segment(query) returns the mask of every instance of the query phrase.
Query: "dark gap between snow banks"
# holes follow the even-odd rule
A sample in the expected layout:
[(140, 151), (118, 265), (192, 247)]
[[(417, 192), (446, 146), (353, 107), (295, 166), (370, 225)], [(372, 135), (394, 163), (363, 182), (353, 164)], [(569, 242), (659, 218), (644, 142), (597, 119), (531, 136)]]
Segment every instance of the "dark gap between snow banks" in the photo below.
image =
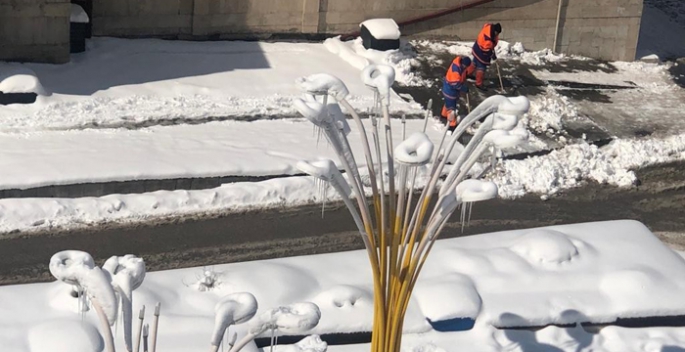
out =
[[(665, 316), (661, 317), (629, 318), (619, 318), (614, 323), (604, 324), (598, 324), (590, 322), (580, 323), (585, 331), (592, 333), (598, 332), (601, 328), (609, 326), (616, 326), (628, 328), (671, 327), (685, 327), (685, 316)], [(370, 343), (372, 335), (371, 332), (358, 332), (354, 333), (338, 333), (324, 334), (320, 335), (321, 339), (329, 345), (344, 345)], [(458, 318), (454, 319), (434, 322), (427, 320), (436, 331), (445, 332), (467, 331), (473, 328), (475, 324), (475, 320), (468, 318)], [(564, 328), (572, 328), (576, 324), (560, 325), (551, 324), (543, 326), (501, 327), (495, 328), (510, 330), (527, 330), (534, 331), (542, 329), (549, 326), (554, 326)], [(278, 344), (283, 345), (294, 344), (306, 337), (306, 335), (289, 335), (278, 337)], [(262, 348), (270, 346), (271, 342), (271, 337), (256, 338), (255, 340), (257, 347)]]

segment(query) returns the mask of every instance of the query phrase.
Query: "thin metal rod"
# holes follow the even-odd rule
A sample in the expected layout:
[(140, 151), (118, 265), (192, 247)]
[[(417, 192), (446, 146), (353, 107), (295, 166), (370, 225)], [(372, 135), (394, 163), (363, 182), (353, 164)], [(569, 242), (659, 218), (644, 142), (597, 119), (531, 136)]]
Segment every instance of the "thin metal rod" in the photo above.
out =
[(156, 350), (157, 335), (158, 329), (158, 324), (161, 306), (161, 302), (158, 302), (155, 307), (153, 325), (152, 325), (151, 346), (151, 352), (155, 352)]
[(140, 350), (140, 345), (143, 325), (145, 312), (145, 306), (143, 305), (139, 313), (139, 322), (137, 332), (135, 339), (135, 352), (139, 352)]

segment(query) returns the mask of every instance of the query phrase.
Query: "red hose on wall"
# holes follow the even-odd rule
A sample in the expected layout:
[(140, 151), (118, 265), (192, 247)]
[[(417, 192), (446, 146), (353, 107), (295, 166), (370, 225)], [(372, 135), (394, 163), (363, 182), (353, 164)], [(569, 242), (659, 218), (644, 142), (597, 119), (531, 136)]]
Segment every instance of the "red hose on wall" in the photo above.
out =
[[(398, 22), (398, 26), (401, 27), (429, 20), (449, 14), (459, 11), (475, 7), (487, 3), (495, 1), (496, 0), (479, 0), (463, 5), (461, 5), (443, 10), (430, 14), (421, 16)], [(359, 36), (360, 34), (360, 30), (340, 36), (342, 40), (344, 40)]]

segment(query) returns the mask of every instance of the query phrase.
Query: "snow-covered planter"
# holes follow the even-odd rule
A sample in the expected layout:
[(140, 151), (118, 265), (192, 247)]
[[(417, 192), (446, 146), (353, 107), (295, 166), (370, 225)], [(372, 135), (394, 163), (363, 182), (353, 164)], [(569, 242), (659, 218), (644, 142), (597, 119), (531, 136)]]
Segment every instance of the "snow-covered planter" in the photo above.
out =
[[(395, 147), (393, 143), (389, 107), (390, 90), (395, 78), (394, 68), (386, 65), (368, 65), (361, 73), (362, 82), (375, 94), (376, 109), (371, 116), (371, 138), (368, 134), (359, 116), (346, 100), (348, 90), (340, 80), (330, 75), (314, 75), (297, 80), (306, 97), (294, 101), (295, 108), (323, 132), (338, 156), (340, 167), (345, 170), (346, 179), (332, 160), (301, 162), (297, 165), (301, 170), (334, 187), (345, 203), (365, 244), (372, 269), (374, 285), (374, 318), (371, 348), (373, 352), (400, 352), (402, 326), (413, 288), (436, 239), (452, 214), (461, 206), (463, 222), (471, 203), (491, 199), (497, 197), (497, 186), (491, 182), (466, 178), (475, 162), (486, 152), (514, 146), (527, 139), (527, 132), (515, 129), (520, 117), (528, 111), (530, 104), (526, 97), (509, 98), (499, 95), (488, 98), (471, 112), (459, 125), (448, 140), (446, 130), (437, 149), (423, 132), (414, 133)], [(347, 137), (331, 104), (329, 99), (340, 104), (351, 115), (359, 131), (368, 170), (372, 199), (371, 204), (367, 201), (365, 187)], [(414, 199), (414, 187), (419, 167), (429, 168), (428, 183), (419, 196), (418, 200)], [(457, 141), (468, 127), (483, 119), (477, 132), (465, 148)], [(445, 180), (441, 180), (448, 158), (452, 165)], [(322, 96), (323, 103), (317, 100), (316, 96)]]

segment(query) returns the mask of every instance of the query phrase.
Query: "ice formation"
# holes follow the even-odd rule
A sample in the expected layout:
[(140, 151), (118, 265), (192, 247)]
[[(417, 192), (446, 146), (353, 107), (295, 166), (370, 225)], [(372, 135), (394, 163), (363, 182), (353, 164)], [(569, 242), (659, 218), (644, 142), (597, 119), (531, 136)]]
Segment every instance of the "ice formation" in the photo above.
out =
[(319, 335), (310, 335), (301, 340), (293, 345), (288, 345), (283, 347), (276, 350), (278, 352), (326, 352), (328, 347), (327, 343), (321, 339)]
[(496, 184), (490, 181), (486, 181), (471, 179), (465, 180), (458, 184), (456, 188), (456, 193), (459, 200), (464, 203), (471, 202), (476, 202), (488, 200), (496, 198), (498, 189)]
[(411, 166), (419, 166), (427, 164), (431, 159), (433, 152), (433, 144), (425, 133), (421, 132), (416, 132), (408, 138), (395, 147), (394, 152), (396, 161), (401, 164)]
[(374, 90), (379, 94), (381, 99), (386, 105), (389, 103), (391, 87), (395, 80), (395, 73), (392, 66), (380, 64), (373, 64), (365, 67), (361, 74), (362, 80), (364, 84)]

